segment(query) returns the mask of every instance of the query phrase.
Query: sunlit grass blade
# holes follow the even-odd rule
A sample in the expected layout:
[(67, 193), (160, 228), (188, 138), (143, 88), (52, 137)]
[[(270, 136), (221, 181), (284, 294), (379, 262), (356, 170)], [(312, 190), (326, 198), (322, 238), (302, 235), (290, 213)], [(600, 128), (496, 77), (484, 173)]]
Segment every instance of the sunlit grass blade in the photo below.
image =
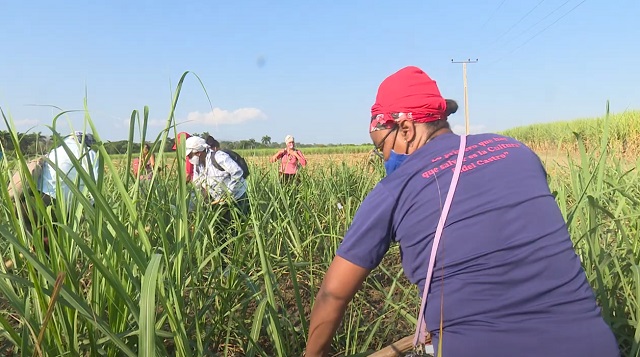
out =
[(140, 314), (139, 345), (138, 357), (154, 357), (156, 354), (156, 335), (155, 331), (156, 297), (156, 287), (159, 276), (162, 259), (160, 254), (153, 254), (146, 271), (142, 279), (142, 290), (140, 298)]

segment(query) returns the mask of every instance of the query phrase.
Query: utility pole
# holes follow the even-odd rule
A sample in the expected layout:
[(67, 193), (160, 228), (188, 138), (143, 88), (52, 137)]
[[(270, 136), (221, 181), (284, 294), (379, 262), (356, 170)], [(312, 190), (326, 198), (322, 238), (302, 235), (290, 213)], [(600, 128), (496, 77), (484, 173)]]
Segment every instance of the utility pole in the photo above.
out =
[(464, 97), (465, 115), (465, 120), (466, 134), (469, 135), (469, 117), (468, 105), (467, 82), (467, 63), (477, 63), (479, 59), (471, 60), (469, 59), (465, 61), (454, 61), (452, 58), (451, 62), (456, 64), (460, 63), (462, 64), (463, 72)]

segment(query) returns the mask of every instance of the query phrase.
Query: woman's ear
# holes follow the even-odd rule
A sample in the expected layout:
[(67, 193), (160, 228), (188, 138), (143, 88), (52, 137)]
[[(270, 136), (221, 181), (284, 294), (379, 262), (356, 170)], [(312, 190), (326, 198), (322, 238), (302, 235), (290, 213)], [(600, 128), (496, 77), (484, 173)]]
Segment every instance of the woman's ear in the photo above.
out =
[(415, 124), (413, 121), (409, 120), (402, 120), (399, 124), (399, 128), (402, 138), (403, 142), (409, 143), (413, 141), (415, 139), (416, 135), (416, 129)]

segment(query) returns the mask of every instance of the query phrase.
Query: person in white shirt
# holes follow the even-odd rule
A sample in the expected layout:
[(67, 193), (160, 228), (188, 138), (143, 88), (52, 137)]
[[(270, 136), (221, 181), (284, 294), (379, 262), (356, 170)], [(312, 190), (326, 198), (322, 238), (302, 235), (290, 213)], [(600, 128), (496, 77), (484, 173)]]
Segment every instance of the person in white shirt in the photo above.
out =
[[(59, 199), (58, 194), (58, 186), (60, 190), (59, 192), (67, 201), (71, 196), (71, 190), (61, 175), (62, 174), (68, 178), (72, 182), (77, 182), (79, 190), (82, 192), (85, 185), (82, 179), (77, 180), (77, 171), (70, 157), (64, 147), (64, 145), (60, 145), (48, 154), (48, 160), (43, 167), (40, 191), (54, 199)], [(84, 169), (91, 175), (93, 179), (97, 179), (98, 175), (98, 164), (97, 153), (90, 148), (95, 142), (93, 135), (77, 131), (65, 138), (64, 142), (75, 160), (80, 161)]]
[[(68, 202), (72, 195), (72, 191), (64, 179), (66, 176), (72, 182), (77, 184), (81, 192), (83, 192), (85, 184), (83, 180), (77, 178), (78, 174), (70, 156), (65, 149), (64, 145), (60, 145), (49, 153), (43, 165), (41, 174), (37, 182), (39, 193), (45, 206), (51, 206), (56, 204), (56, 201), (63, 199)], [(95, 141), (92, 134), (85, 134), (81, 132), (75, 132), (64, 139), (64, 143), (68, 148), (72, 156), (81, 163), (84, 169), (90, 174), (93, 179), (96, 179), (98, 175), (98, 164), (97, 153), (89, 148), (95, 143)], [(23, 195), (20, 200), (19, 206), (22, 211), (23, 217), (29, 217), (29, 210), (27, 207), (27, 198)], [(30, 218), (26, 218), (24, 224), (24, 230), (34, 235), (33, 223)], [(42, 236), (44, 249), (47, 255), (49, 254), (49, 238), (47, 232), (43, 232)], [(51, 220), (57, 223), (56, 211), (51, 209)]]
[[(193, 176), (193, 184), (201, 189), (210, 203), (219, 207), (225, 206), (227, 209), (230, 204), (235, 204), (244, 215), (248, 214), (249, 210), (249, 204), (247, 194), (247, 184), (243, 176), (242, 168), (226, 153), (219, 149), (219, 147), (210, 147), (202, 137), (192, 136), (186, 140), (185, 145), (188, 160), (194, 165)], [(224, 211), (224, 218), (230, 221), (230, 213), (228, 209)]]

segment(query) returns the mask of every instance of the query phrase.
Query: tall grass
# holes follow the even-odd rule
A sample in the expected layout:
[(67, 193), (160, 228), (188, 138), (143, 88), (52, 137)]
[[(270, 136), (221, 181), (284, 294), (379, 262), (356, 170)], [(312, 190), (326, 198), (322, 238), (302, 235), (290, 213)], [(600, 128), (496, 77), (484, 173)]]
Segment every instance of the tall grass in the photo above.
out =
[(626, 111), (626, 112), (614, 115), (609, 115), (605, 117), (581, 119), (537, 124), (505, 130), (502, 134), (513, 137), (526, 143), (537, 151), (570, 151), (578, 154), (578, 144), (573, 133), (577, 133), (581, 138), (581, 142), (589, 152), (599, 151), (606, 124), (608, 140), (607, 144), (610, 151), (617, 156), (638, 157), (640, 152), (640, 111)]
[[(183, 147), (176, 153), (159, 153), (157, 161), (170, 165), (166, 171), (157, 169), (152, 182), (139, 181), (128, 172), (131, 159), (142, 154), (134, 151), (114, 161), (99, 144), (101, 175), (95, 183), (77, 161), (80, 179), (88, 183), (85, 193), (73, 187), (74, 197), (46, 209), (40, 197), (27, 196), (28, 215), (18, 214), (4, 184), (0, 188), (3, 204), (0, 214), (0, 256), (13, 267), (0, 266), (0, 353), (11, 355), (74, 356), (98, 355), (111, 356), (294, 356), (303, 354), (310, 308), (324, 274), (359, 204), (383, 174), (380, 166), (329, 161), (313, 170), (303, 171), (299, 185), (281, 185), (275, 166), (253, 166), (249, 181), (250, 215), (224, 230), (218, 229), (218, 213), (191, 196), (192, 188), (185, 181)], [(607, 322), (611, 325), (625, 355), (640, 356), (640, 314), (639, 219), (640, 176), (634, 167), (617, 159), (605, 126), (597, 154), (584, 148), (583, 137), (573, 138), (580, 151), (577, 161), (570, 155), (566, 165), (558, 167), (550, 181)], [(377, 349), (412, 332), (418, 301), (417, 290), (403, 278), (397, 246), (392, 248), (382, 264), (369, 277), (348, 310), (332, 346), (339, 355), (358, 355)], [(130, 142), (136, 129), (145, 137), (148, 111), (132, 113)], [(171, 113), (166, 130), (154, 140), (162, 148), (172, 128)], [(26, 170), (20, 151), (13, 164), (3, 161), (13, 169)], [(44, 254), (42, 236), (49, 236), (51, 255)], [(33, 221), (33, 235), (24, 229), (26, 220)], [(52, 132), (57, 143), (62, 141), (54, 123)], [(2, 170), (0, 180), (8, 180), (9, 171)], [(58, 218), (57, 224), (50, 219), (52, 210)]]
[[(640, 356), (640, 193), (639, 159), (622, 159), (612, 147), (616, 147), (609, 138), (611, 122), (608, 113), (599, 123), (600, 141), (599, 148), (588, 152), (582, 134), (574, 132), (578, 155), (577, 160), (570, 156), (567, 161), (568, 165), (558, 170), (558, 175), (552, 179), (550, 184), (557, 194), (556, 198), (566, 218), (577, 251), (580, 256), (590, 283), (593, 288), (605, 319), (612, 327), (625, 356)], [(614, 136), (614, 143), (620, 136)]]

